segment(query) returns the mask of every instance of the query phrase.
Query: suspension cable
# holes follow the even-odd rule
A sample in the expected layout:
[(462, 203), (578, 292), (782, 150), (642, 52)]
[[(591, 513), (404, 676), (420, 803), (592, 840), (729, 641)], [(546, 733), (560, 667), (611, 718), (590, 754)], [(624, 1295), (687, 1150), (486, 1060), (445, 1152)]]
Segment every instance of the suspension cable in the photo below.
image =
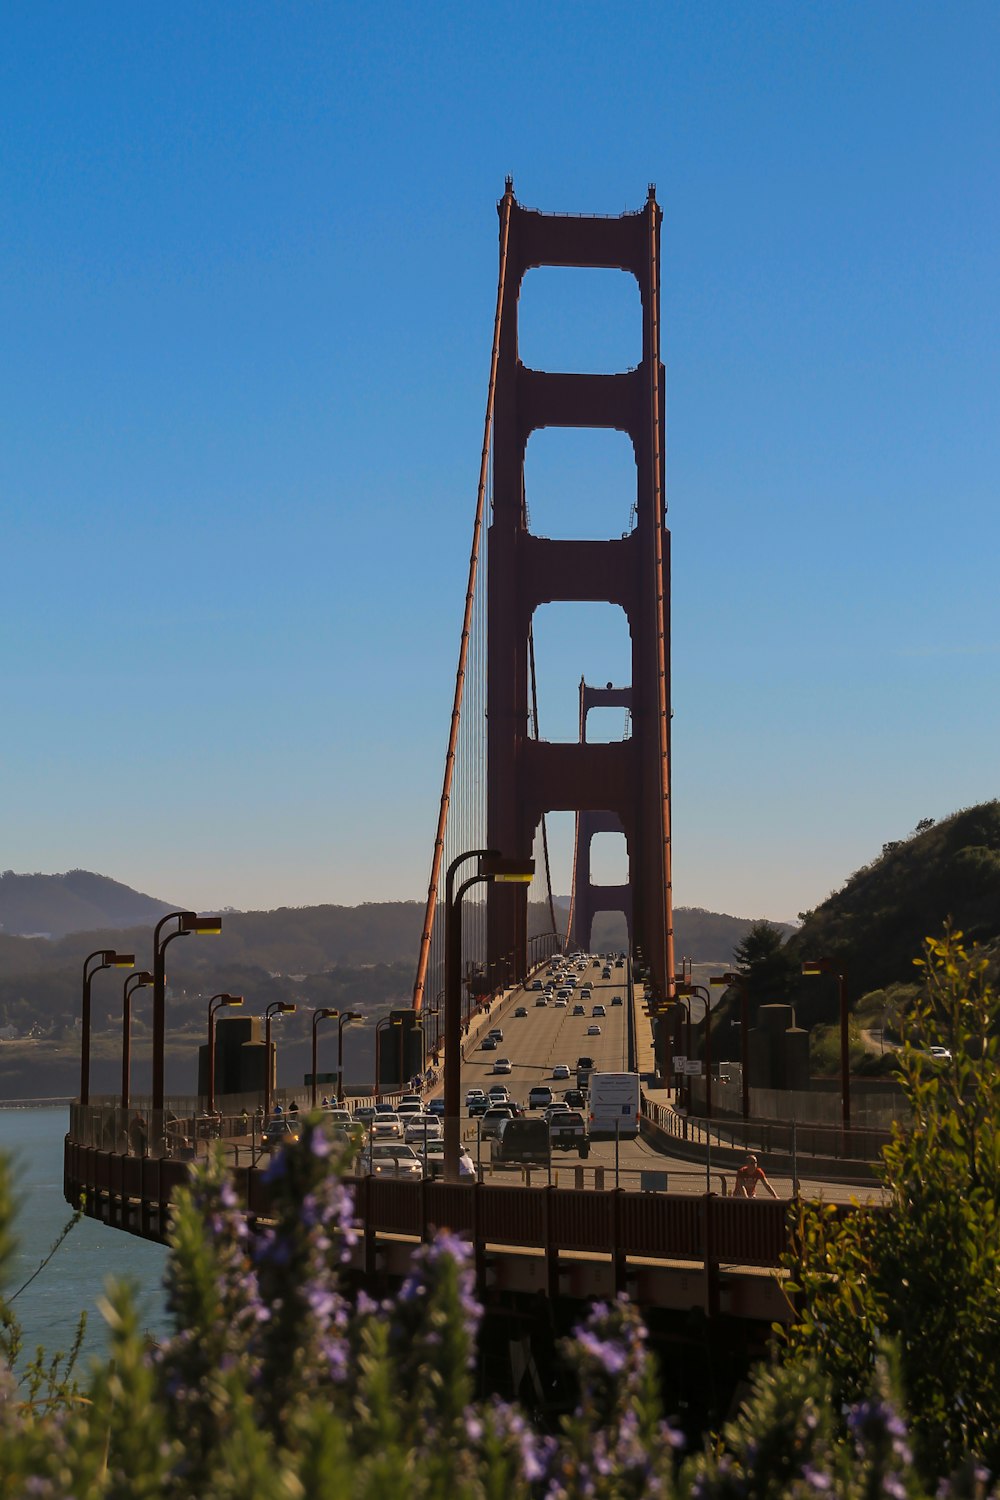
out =
[(430, 876), (413, 993), (413, 1010), (420, 1011), (423, 1005), (429, 954), (440, 878), (463, 698), (489, 467), (509, 234), (513, 195), (513, 185), (508, 181), (502, 204), (500, 238), (500, 259), (494, 331), (477, 498), (463, 624), (443, 782)]

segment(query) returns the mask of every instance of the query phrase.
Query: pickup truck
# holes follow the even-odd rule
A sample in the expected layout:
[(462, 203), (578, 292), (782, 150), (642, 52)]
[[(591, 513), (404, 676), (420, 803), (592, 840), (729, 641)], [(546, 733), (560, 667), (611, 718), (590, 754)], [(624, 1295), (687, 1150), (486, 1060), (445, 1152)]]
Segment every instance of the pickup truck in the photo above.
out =
[(589, 1157), (590, 1143), (584, 1116), (578, 1111), (567, 1110), (559, 1112), (551, 1118), (549, 1129), (552, 1150), (577, 1150), (581, 1158)]

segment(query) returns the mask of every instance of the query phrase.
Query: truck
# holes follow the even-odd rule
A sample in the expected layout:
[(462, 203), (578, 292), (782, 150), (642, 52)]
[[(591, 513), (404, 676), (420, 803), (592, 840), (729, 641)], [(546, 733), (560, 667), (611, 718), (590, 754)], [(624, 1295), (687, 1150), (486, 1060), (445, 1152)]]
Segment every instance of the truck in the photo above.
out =
[(589, 1095), (590, 1135), (595, 1138), (632, 1138), (638, 1133), (640, 1105), (640, 1080), (638, 1072), (609, 1072), (593, 1071), (589, 1079)]

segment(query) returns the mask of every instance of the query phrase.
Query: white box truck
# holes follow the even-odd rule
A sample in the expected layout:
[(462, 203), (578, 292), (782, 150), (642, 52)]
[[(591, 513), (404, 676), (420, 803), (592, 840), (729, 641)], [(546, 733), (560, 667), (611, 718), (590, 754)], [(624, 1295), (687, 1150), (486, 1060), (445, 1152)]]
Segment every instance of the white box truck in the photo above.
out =
[(614, 1138), (617, 1134), (622, 1140), (636, 1136), (639, 1130), (640, 1080), (637, 1072), (604, 1072), (596, 1071), (591, 1073), (589, 1081), (589, 1120), (591, 1137)]

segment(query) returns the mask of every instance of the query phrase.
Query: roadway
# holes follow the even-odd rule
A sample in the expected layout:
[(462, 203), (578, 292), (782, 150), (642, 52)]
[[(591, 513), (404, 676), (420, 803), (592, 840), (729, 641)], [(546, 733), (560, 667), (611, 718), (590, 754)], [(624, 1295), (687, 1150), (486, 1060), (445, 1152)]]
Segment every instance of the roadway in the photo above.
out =
[[(556, 1006), (552, 997), (544, 1008), (536, 1005), (538, 994), (532, 987), (535, 980), (548, 981), (547, 964), (534, 971), (525, 986), (508, 991), (466, 1043), (462, 1074), (462, 1100), (470, 1086), (488, 1090), (493, 1083), (505, 1084), (511, 1097), (526, 1107), (531, 1086), (547, 1084), (557, 1100), (576, 1085), (577, 1058), (589, 1055), (601, 1071), (627, 1071), (628, 971), (611, 966), (611, 979), (602, 979), (602, 965), (595, 966), (592, 957), (584, 971), (574, 969), (578, 983), (566, 1007)], [(641, 1188), (643, 1172), (666, 1173), (668, 1191), (695, 1193), (733, 1191), (733, 1166), (716, 1163), (655, 1148), (643, 1138), (616, 1143), (612, 1141), (594, 1141), (585, 1167), (578, 1170), (576, 1153), (555, 1153), (552, 1178), (565, 1187), (576, 1181), (588, 1187), (600, 1180), (594, 1170), (603, 1168), (604, 1187)], [(800, 1194), (836, 1202), (880, 1200), (877, 1187), (807, 1177), (799, 1173)], [(794, 1195), (791, 1175), (768, 1174), (775, 1190), (782, 1199)], [(501, 1026), (504, 1038), (495, 1051), (483, 1049), (481, 1044), (491, 1026)], [(477, 1121), (465, 1119), (462, 1133), (476, 1155)], [(636, 1031), (649, 1028), (640, 992), (636, 994)], [(498, 1058), (509, 1058), (512, 1073), (497, 1076), (492, 1069)], [(566, 1064), (572, 1073), (569, 1080), (555, 1080), (552, 1075), (556, 1064)], [(586, 1034), (593, 1024), (602, 1028), (599, 1037)], [(593, 1016), (594, 1005), (604, 1005), (605, 1016)], [(592, 991), (586, 1002), (579, 997), (584, 986)], [(574, 1005), (583, 1005), (584, 1016), (573, 1015)], [(514, 1015), (521, 1006), (528, 1012), (523, 1018)], [(532, 1182), (541, 1180), (537, 1168), (531, 1175)], [(617, 994), (623, 1001), (618, 1007), (611, 1003)], [(484, 1147), (481, 1154), (485, 1164), (489, 1153)]]

